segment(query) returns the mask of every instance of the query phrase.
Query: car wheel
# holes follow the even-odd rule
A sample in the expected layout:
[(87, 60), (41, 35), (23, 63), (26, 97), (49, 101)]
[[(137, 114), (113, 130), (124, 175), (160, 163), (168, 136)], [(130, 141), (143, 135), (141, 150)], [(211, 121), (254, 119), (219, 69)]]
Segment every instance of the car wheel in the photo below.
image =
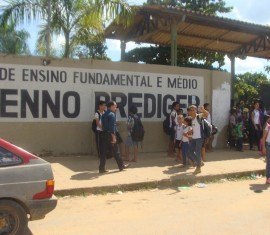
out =
[(7, 200), (0, 200), (0, 234), (3, 235), (19, 235), (23, 234), (28, 224), (28, 220), (26, 212), (19, 204), (13, 201)]

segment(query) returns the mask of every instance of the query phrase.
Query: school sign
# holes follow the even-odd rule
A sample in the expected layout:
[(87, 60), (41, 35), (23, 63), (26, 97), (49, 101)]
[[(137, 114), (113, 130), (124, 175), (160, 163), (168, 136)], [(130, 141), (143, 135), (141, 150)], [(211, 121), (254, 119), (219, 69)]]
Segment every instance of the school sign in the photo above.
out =
[(11, 64), (2, 64), (0, 67), (0, 102), (1, 106), (0, 113), (0, 122), (31, 122), (35, 121), (40, 122), (87, 122), (94, 115), (96, 103), (100, 100), (115, 100), (119, 106), (119, 116), (123, 119), (127, 117), (129, 107), (136, 106), (143, 120), (159, 121), (169, 112), (172, 102), (179, 101), (183, 109), (192, 104), (198, 105), (204, 102), (204, 84), (203, 77), (192, 76), (180, 74), (171, 74), (145, 73), (91, 69), (65, 68), (38, 66), (31, 66)]

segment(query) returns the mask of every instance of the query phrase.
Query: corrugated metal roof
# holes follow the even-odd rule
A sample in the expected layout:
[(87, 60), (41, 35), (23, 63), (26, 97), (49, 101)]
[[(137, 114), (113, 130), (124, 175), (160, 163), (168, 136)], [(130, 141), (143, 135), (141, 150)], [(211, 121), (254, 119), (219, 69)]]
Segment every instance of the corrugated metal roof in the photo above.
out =
[(270, 27), (268, 26), (245, 22), (204, 13), (176, 7), (156, 6), (135, 7), (135, 15), (133, 23), (128, 28), (123, 25), (118, 25), (114, 21), (105, 31), (106, 38), (117, 39), (127, 41), (134, 41), (140, 43), (145, 43), (165, 45), (170, 45), (171, 39), (171, 28), (173, 24), (177, 27), (178, 41), (178, 46), (186, 48), (190, 48), (200, 50), (214, 51), (227, 54), (244, 55), (270, 59)]

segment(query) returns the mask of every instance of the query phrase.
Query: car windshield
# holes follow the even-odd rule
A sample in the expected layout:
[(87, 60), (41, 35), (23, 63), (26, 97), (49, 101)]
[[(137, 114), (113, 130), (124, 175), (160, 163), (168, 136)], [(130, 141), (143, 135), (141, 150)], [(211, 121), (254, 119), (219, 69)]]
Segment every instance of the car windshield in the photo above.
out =
[(22, 163), (22, 159), (16, 155), (12, 153), (1, 147), (0, 148), (0, 167), (4, 166), (8, 166), (15, 165)]

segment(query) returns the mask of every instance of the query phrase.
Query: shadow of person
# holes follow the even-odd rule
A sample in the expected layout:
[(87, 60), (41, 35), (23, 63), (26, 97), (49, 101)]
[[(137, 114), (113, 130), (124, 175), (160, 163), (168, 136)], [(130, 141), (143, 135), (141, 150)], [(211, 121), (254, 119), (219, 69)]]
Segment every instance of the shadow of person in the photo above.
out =
[(254, 191), (256, 193), (262, 193), (264, 191), (268, 190), (268, 189), (270, 186), (269, 184), (250, 184), (250, 190)]
[(105, 174), (101, 174), (97, 172), (92, 172), (86, 171), (88, 172), (77, 173), (79, 174), (72, 175), (70, 179), (73, 180), (88, 180), (95, 179), (101, 176), (106, 175), (117, 173), (119, 171), (111, 171)]
[(174, 167), (169, 167), (168, 169), (163, 171), (164, 174), (167, 174), (171, 175), (179, 173), (182, 173), (187, 171), (187, 168), (180, 166), (172, 166)]

